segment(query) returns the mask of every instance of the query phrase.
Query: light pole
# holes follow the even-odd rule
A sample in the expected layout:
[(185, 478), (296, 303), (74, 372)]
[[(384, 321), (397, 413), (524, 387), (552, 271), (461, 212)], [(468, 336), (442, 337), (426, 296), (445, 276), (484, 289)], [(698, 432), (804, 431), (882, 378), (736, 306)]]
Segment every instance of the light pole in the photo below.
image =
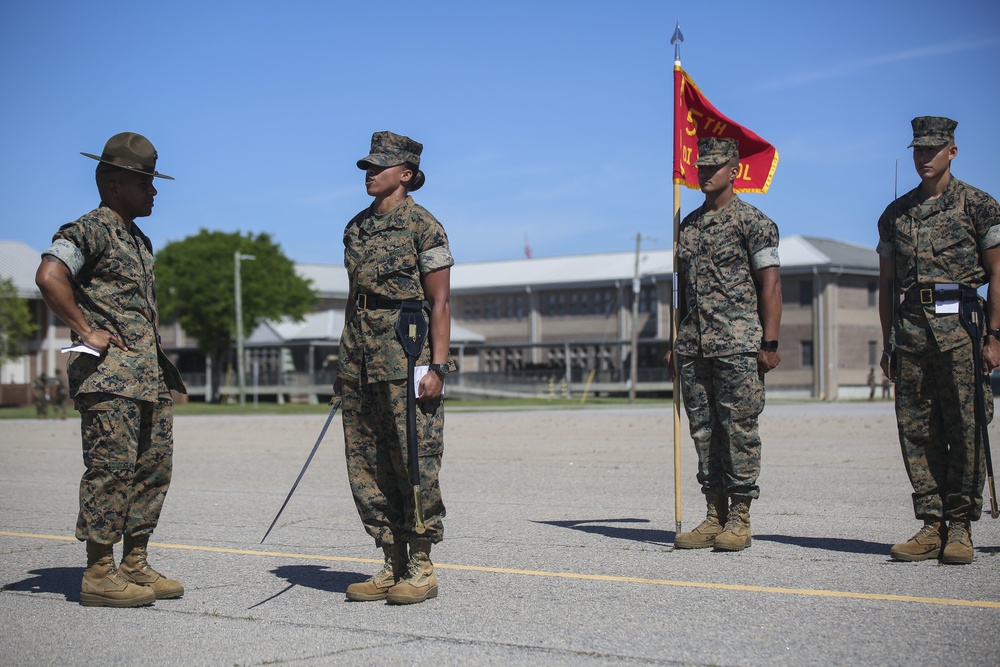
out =
[(242, 309), (241, 276), (241, 260), (254, 260), (256, 256), (234, 252), (235, 272), (234, 290), (236, 335), (237, 341), (237, 370), (239, 390), (239, 405), (245, 405), (245, 375), (244, 352), (244, 339)]

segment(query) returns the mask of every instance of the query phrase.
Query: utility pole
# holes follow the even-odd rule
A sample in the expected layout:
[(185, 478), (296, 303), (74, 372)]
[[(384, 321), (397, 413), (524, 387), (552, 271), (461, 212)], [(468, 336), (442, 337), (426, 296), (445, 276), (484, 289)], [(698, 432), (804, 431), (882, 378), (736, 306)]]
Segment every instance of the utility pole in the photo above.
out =
[(245, 371), (244, 348), (244, 338), (242, 308), (241, 277), (241, 260), (255, 260), (255, 255), (241, 254), (238, 250), (234, 253), (235, 271), (234, 293), (235, 309), (235, 324), (237, 344), (237, 370), (239, 390), (239, 402), (241, 406), (245, 405)]
[(639, 301), (641, 286), (639, 274), (640, 253), (642, 234), (637, 232), (636, 239), (634, 274), (632, 285), (633, 296), (631, 324), (631, 348), (629, 394), (629, 404), (635, 403), (636, 392), (638, 365), (638, 344), (639, 332), (638, 323)]

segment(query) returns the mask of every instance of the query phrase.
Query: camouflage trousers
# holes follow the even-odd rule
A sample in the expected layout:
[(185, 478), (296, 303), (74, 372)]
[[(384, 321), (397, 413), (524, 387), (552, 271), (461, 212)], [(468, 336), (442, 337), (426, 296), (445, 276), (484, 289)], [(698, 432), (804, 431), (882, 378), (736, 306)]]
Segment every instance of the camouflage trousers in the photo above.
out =
[[(407, 438), (407, 381), (397, 381), (366, 383), (344, 382), (342, 412), (348, 475), (355, 503), (365, 529), (375, 540), (377, 545), (406, 542), (416, 538), (413, 491), (410, 483)], [(439, 483), (439, 473), (442, 461), (444, 420), (443, 401), (438, 399), (427, 403), (417, 403), (416, 421), (422, 509), (426, 530), (422, 537), (437, 543), (443, 539), (443, 518), (445, 514)]]
[(173, 445), (173, 401), (164, 384), (156, 402), (143, 401), (105, 393), (83, 393), (75, 396), (75, 405), (82, 418), (83, 461), (86, 468), (80, 484), (80, 509), (75, 536), (82, 541), (89, 540), (104, 544), (113, 544), (124, 535), (150, 535), (156, 527), (171, 478)]
[(759, 488), (756, 483), (760, 472), (761, 446), (758, 430), (758, 418), (765, 404), (764, 380), (758, 369), (756, 354), (737, 354), (711, 358), (681, 356), (679, 360), (684, 405), (698, 457), (698, 480), (705, 496), (741, 495), (759, 498)]
[[(903, 458), (913, 490), (912, 498), (916, 518), (927, 520), (978, 520), (981, 516), (985, 478), (984, 450), (977, 437), (974, 404), (974, 369), (971, 343), (945, 352), (930, 350), (919, 353), (899, 352), (899, 377), (896, 384), (896, 415)], [(987, 421), (993, 421), (993, 398), (987, 374), (984, 389)]]

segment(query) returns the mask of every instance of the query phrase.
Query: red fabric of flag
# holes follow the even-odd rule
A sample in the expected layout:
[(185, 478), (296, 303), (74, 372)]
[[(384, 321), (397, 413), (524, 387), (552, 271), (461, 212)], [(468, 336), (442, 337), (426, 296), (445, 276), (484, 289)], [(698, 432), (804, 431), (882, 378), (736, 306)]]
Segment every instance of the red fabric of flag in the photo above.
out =
[(674, 153), (673, 174), (674, 182), (695, 189), (700, 189), (695, 165), (698, 155), (698, 139), (708, 137), (731, 138), (739, 140), (740, 170), (734, 185), (734, 192), (766, 193), (771, 183), (778, 161), (778, 153), (775, 147), (750, 130), (734, 122), (722, 114), (709, 102), (686, 72), (679, 67), (674, 67), (675, 98), (674, 121)]

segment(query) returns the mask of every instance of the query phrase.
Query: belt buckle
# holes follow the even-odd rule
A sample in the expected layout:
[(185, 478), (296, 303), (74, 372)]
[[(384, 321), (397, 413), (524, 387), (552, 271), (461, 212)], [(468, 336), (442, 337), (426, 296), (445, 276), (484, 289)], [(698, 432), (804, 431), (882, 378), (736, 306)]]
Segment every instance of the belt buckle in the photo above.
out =
[(358, 309), (363, 310), (367, 310), (367, 294), (359, 294), (356, 299), (356, 305)]
[(929, 305), (934, 304), (935, 300), (934, 301), (933, 290), (930, 288), (923, 288), (919, 290), (919, 297), (921, 305)]

